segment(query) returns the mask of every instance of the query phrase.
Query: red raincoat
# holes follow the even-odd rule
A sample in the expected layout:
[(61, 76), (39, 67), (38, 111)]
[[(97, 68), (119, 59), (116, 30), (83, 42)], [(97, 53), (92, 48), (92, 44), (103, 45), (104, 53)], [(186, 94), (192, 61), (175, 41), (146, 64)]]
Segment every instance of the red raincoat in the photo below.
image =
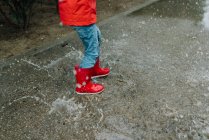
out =
[(96, 23), (96, 0), (59, 0), (59, 9), (60, 19), (63, 25), (80, 26), (84, 26)]

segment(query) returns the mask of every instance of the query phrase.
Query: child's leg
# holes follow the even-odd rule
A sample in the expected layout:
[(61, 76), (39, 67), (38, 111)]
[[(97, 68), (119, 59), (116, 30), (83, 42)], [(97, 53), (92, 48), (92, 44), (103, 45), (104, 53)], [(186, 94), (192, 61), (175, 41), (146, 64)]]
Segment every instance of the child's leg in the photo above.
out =
[(96, 94), (100, 93), (104, 90), (104, 86), (101, 84), (94, 83), (91, 81), (92, 73), (94, 69), (94, 66), (98, 57), (99, 57), (99, 52), (98, 45), (99, 47), (98, 33), (97, 28), (95, 24), (88, 26), (80, 26), (72, 27), (75, 29), (83, 43), (85, 49), (84, 54), (84, 56), (80, 64), (80, 66), (75, 66), (74, 72), (76, 80), (76, 93), (84, 95), (85, 94)]
[(100, 50), (101, 46), (101, 42), (102, 44), (101, 37), (102, 37), (101, 32), (97, 26), (96, 25), (97, 31), (97, 36), (99, 44), (98, 43), (98, 47), (99, 57), (101, 53), (101, 48)]
[[(100, 61), (99, 56), (96, 61), (96, 65), (95, 63), (92, 76), (92, 78), (100, 77), (103, 77), (109, 75), (110, 71), (110, 69), (108, 68), (104, 68), (100, 67)], [(97, 28), (97, 36), (99, 44), (97, 48), (100, 56), (101, 50), (101, 48), (100, 50), (101, 46), (101, 42), (102, 44), (101, 39), (101, 33), (98, 27)]]
[(99, 53), (100, 49), (98, 48), (99, 44), (98, 33), (98, 29), (96, 25), (94, 23), (93, 25), (87, 26), (80, 26), (72, 27), (75, 29), (83, 43), (84, 47), (85, 47), (84, 56), (80, 64), (80, 68), (91, 68), (95, 65), (96, 61), (99, 56)]

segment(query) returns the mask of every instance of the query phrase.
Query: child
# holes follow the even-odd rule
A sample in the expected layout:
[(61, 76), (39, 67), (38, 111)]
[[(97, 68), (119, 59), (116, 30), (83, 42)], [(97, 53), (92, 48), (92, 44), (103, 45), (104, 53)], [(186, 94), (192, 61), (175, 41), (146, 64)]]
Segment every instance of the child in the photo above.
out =
[(68, 26), (72, 26), (73, 28), (78, 34), (83, 43), (84, 47), (84, 56), (81, 61), (80, 65), (76, 65), (75, 68), (74, 72), (76, 80), (76, 93), (79, 94), (96, 94), (100, 93), (104, 90), (104, 86), (101, 84), (97, 84), (92, 82), (91, 79), (97, 77), (101, 77), (106, 76), (109, 74), (110, 70), (109, 68), (101, 68), (100, 65), (100, 61), (99, 59), (100, 53), (101, 33), (99, 29), (96, 25), (96, 0), (59, 0), (59, 9), (60, 17), (62, 24)]

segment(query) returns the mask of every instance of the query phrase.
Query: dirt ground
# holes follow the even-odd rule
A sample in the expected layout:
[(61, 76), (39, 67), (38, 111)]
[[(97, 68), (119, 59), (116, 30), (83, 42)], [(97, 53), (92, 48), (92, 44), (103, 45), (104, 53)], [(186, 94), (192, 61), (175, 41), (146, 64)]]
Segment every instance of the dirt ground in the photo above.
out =
[[(54, 4), (50, 4), (49, 2), (46, 2), (41, 5), (36, 6), (30, 28), (28, 31), (22, 32), (10, 28), (5, 25), (0, 21), (0, 59), (4, 58), (8, 58), (16, 55), (24, 53), (33, 48), (43, 47), (43, 44), (49, 42), (53, 40), (58, 40), (63, 37), (67, 35), (71, 30), (70, 28), (66, 27), (60, 27), (59, 24), (59, 17), (56, 11), (56, 8)], [(97, 0), (97, 2), (98, 22), (106, 19), (112, 16), (128, 9), (136, 4), (143, 2), (145, 0), (121, 0), (123, 1), (117, 0)]]

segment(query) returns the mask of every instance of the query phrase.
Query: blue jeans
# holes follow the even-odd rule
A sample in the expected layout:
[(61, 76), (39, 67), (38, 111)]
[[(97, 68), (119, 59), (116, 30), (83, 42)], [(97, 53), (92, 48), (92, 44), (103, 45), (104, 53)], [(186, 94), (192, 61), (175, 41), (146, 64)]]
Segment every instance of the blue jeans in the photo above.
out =
[(83, 43), (84, 47), (84, 56), (81, 61), (80, 66), (80, 68), (90, 68), (94, 66), (98, 57), (99, 57), (100, 53), (101, 35), (101, 33), (99, 29), (96, 25), (97, 24), (91, 24), (93, 25), (85, 26), (73, 26), (73, 28), (78, 34)]

